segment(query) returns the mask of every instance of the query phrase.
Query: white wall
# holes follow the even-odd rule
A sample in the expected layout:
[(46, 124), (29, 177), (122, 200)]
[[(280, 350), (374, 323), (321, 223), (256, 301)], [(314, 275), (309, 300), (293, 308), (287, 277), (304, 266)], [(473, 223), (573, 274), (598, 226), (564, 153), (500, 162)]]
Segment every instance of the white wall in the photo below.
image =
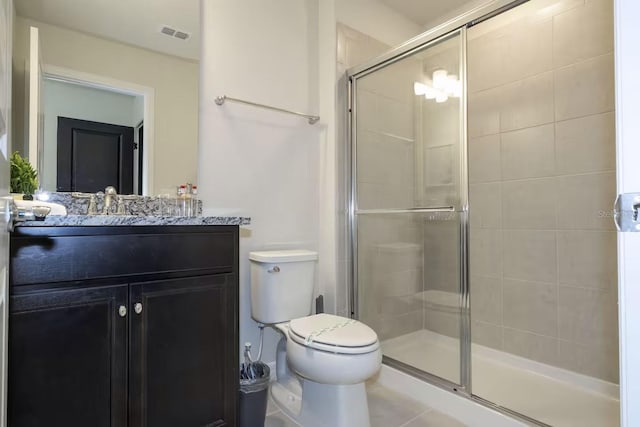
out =
[(399, 45), (423, 32), (424, 28), (409, 20), (405, 17), (384, 4), (375, 0), (340, 0), (335, 2), (335, 12), (337, 21), (349, 26), (356, 30), (393, 47)]
[(138, 124), (143, 113), (142, 105), (136, 102), (136, 97), (128, 95), (53, 80), (45, 79), (43, 87), (44, 139), (44, 168), (39, 173), (41, 188), (55, 192), (57, 179), (57, 139), (58, 117), (65, 117), (113, 124), (132, 127)]
[[(14, 78), (14, 112), (23, 113), (24, 105), (20, 95), (24, 92), (24, 58), (29, 25), (37, 26), (40, 31), (43, 63), (63, 68), (153, 88), (155, 92), (155, 121), (154, 180), (152, 187), (156, 193), (187, 181), (195, 182), (197, 162), (198, 120), (197, 108), (198, 96), (198, 64), (191, 61), (142, 49), (27, 19), (17, 17), (15, 24), (14, 59), (13, 64)], [(15, 114), (13, 129), (20, 131), (22, 114)], [(19, 142), (23, 136), (16, 131), (16, 138)]]
[[(222, 94), (299, 111), (317, 112), (316, 54), (316, 5), (314, 1), (287, 0), (230, 2), (222, 0), (202, 0), (202, 37), (199, 159), (198, 182), (206, 213), (231, 212), (251, 216), (252, 224), (241, 229), (240, 254), (240, 343), (251, 341), (257, 344), (258, 329), (250, 317), (249, 263), (247, 254), (253, 250), (272, 248), (318, 248), (319, 168), (319, 138), (324, 126), (322, 122), (311, 127), (304, 119), (253, 107), (228, 102), (221, 107), (212, 102), (215, 97)], [(276, 335), (269, 331), (266, 335), (264, 360), (274, 360)]]

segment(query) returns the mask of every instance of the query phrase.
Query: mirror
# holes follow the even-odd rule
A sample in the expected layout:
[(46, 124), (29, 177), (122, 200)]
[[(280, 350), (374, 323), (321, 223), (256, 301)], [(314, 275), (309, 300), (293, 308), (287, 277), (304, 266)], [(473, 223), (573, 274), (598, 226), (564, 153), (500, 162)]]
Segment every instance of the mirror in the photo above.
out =
[[(97, 191), (107, 182), (118, 188), (118, 192), (151, 195), (174, 192), (177, 185), (195, 181), (197, 174), (199, 64), (199, 0), (190, 0), (106, 2), (100, 0), (15, 0), (13, 62), (13, 149), (25, 154), (38, 170), (41, 188), (48, 191)], [(34, 58), (40, 56), (39, 66), (34, 66)], [(34, 28), (40, 41), (33, 42)], [(34, 54), (33, 45), (40, 49)]]

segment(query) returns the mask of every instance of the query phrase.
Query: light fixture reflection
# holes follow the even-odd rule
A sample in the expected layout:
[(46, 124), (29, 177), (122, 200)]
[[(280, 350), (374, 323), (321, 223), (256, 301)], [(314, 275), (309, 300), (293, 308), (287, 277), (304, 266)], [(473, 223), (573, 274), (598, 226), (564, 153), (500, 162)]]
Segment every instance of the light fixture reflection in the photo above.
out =
[(424, 95), (426, 99), (435, 99), (435, 101), (439, 103), (446, 102), (449, 97), (459, 98), (462, 93), (462, 83), (455, 74), (449, 74), (445, 69), (437, 69), (432, 74), (432, 80), (426, 79), (426, 82), (414, 82), (414, 91), (415, 95), (420, 96)]

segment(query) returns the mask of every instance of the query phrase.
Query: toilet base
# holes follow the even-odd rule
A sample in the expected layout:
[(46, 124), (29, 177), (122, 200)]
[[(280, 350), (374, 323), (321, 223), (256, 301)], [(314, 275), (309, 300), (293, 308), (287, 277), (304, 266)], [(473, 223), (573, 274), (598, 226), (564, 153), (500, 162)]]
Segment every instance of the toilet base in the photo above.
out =
[(366, 392), (364, 383), (349, 385), (338, 385), (322, 384), (303, 379), (299, 381), (289, 381), (285, 383), (275, 382), (271, 385), (271, 394), (278, 407), (286, 414), (303, 427), (370, 427), (369, 415)]

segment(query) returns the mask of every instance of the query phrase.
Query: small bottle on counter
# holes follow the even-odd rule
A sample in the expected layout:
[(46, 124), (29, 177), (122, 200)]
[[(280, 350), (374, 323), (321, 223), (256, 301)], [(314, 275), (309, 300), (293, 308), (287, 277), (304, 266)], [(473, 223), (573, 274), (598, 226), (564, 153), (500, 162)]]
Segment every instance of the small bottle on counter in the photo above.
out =
[(196, 217), (197, 217), (199, 213), (198, 210), (199, 205), (198, 204), (198, 194), (197, 185), (193, 184), (195, 185), (192, 185), (191, 194), (192, 214), (191, 216)]
[(186, 210), (185, 203), (186, 199), (185, 197), (187, 189), (187, 185), (183, 184), (179, 186), (178, 186), (177, 190), (176, 209), (176, 215), (179, 216), (185, 216)]

